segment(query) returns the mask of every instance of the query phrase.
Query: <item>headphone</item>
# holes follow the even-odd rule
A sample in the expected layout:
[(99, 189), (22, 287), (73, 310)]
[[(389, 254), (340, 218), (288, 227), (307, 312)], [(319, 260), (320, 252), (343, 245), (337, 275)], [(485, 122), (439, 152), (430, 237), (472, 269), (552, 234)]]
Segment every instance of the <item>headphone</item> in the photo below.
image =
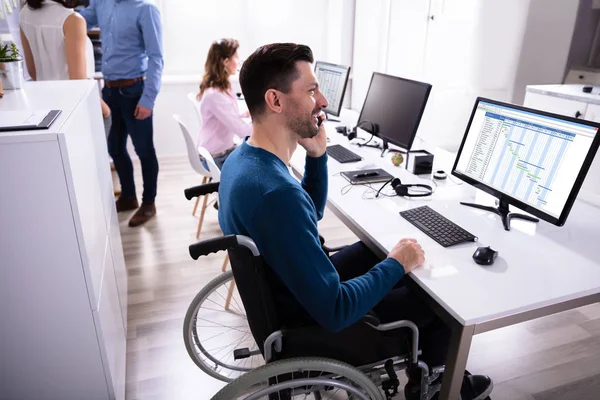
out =
[[(393, 178), (387, 181), (378, 191), (375, 197), (378, 197), (381, 191), (387, 184), (391, 182), (392, 187), (398, 196), (407, 197), (424, 197), (429, 196), (433, 194), (433, 189), (431, 186), (423, 184), (403, 184), (399, 178)], [(409, 193), (410, 188), (421, 188), (426, 189), (426, 192), (413, 193)]]
[(365, 120), (357, 124), (347, 135), (349, 140), (355, 139), (357, 136), (357, 131), (358, 127), (366, 123), (371, 125), (373, 131), (372, 135), (378, 133), (378, 130), (379, 126), (371, 121)]

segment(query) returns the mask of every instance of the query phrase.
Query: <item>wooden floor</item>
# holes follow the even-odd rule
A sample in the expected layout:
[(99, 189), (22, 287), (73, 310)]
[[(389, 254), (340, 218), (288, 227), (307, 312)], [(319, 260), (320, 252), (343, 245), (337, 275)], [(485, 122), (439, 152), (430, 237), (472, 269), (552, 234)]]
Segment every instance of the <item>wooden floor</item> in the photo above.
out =
[[(210, 399), (223, 385), (198, 369), (186, 353), (182, 337), (183, 319), (188, 306), (195, 294), (211, 279), (220, 273), (224, 253), (214, 254), (194, 261), (189, 257), (187, 246), (195, 241), (197, 219), (191, 215), (193, 203), (184, 199), (183, 189), (200, 183), (200, 178), (190, 167), (186, 158), (160, 159), (160, 168), (156, 218), (142, 227), (130, 228), (126, 224), (131, 212), (119, 214), (123, 245), (129, 280), (129, 290), (126, 397), (130, 400), (139, 399)], [(494, 379), (495, 387), (492, 398), (498, 400), (600, 400), (600, 305), (594, 305), (475, 336), (467, 368), (473, 373), (486, 373)], [(331, 212), (327, 212), (319, 230), (331, 245), (351, 243), (357, 239)], [(201, 239), (221, 235), (217, 220), (217, 211), (211, 207), (207, 213)], [(142, 182), (139, 164), (135, 164), (138, 195), (141, 196)]]

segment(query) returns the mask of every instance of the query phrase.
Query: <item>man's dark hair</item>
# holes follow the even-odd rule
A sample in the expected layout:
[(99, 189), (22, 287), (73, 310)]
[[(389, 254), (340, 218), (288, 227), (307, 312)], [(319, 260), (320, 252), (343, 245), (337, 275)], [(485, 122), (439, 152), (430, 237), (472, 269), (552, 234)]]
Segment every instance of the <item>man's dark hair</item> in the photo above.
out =
[(257, 119), (264, 113), (266, 104), (264, 96), (268, 89), (275, 89), (285, 93), (289, 92), (292, 82), (299, 78), (299, 73), (296, 67), (296, 61), (306, 61), (310, 63), (314, 62), (312, 51), (308, 46), (291, 43), (275, 43), (260, 47), (245, 60), (240, 72), (240, 85), (250, 113), (253, 119)]

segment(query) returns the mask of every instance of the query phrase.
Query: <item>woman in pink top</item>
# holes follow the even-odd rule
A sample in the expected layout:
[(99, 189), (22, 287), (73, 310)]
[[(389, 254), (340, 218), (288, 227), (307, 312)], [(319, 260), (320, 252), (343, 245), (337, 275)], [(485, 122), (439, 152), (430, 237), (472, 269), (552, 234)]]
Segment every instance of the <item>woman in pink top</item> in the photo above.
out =
[[(218, 167), (221, 168), (227, 157), (236, 148), (233, 141), (234, 135), (244, 138), (250, 134), (252, 129), (251, 125), (244, 122), (238, 108), (238, 101), (232, 90), (229, 77), (237, 72), (239, 61), (238, 53), (239, 41), (232, 39), (223, 39), (218, 42), (213, 42), (210, 47), (205, 65), (205, 71), (197, 98), (200, 102), (200, 111), (202, 118), (202, 125), (198, 137), (198, 145), (205, 147), (212, 155)], [(200, 157), (204, 163), (204, 159)]]

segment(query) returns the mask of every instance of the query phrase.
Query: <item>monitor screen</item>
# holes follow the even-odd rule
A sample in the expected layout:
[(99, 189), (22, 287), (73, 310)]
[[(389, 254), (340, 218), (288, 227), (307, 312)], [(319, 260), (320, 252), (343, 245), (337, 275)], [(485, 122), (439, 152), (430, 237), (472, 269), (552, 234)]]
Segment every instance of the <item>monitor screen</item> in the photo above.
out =
[[(375, 135), (388, 142), (407, 150), (410, 150), (431, 90), (431, 85), (424, 83), (410, 80), (380, 73), (373, 73), (368, 92), (359, 117), (358, 124), (361, 128)], [(377, 125), (375, 130), (371, 124)]]
[(328, 106), (324, 111), (335, 116), (339, 116), (341, 110), (349, 75), (350, 67), (327, 63), (318, 60), (315, 65), (315, 74), (319, 82), (319, 86), (320, 90), (328, 101)]
[(509, 199), (509, 202), (555, 224), (564, 223), (598, 147), (597, 131), (600, 124), (479, 98), (476, 103), (464, 138), (458, 153), (453, 173), (482, 188), (486, 187), (499, 197)]

